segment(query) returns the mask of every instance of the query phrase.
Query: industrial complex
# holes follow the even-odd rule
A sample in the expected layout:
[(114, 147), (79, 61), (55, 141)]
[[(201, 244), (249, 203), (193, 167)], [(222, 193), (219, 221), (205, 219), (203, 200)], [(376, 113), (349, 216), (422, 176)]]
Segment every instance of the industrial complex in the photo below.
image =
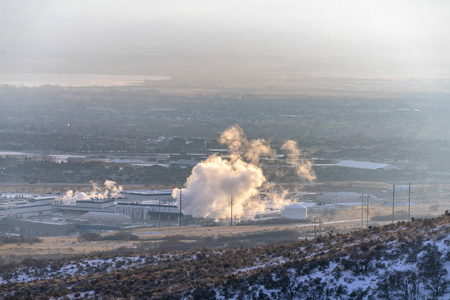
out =
[[(56, 236), (78, 234), (89, 231), (128, 230), (145, 227), (165, 227), (195, 224), (209, 224), (215, 220), (208, 220), (204, 218), (194, 218), (188, 215), (184, 215), (180, 210), (179, 205), (172, 195), (172, 190), (136, 190), (132, 191), (124, 191), (118, 196), (114, 197), (81, 199), (66, 203), (62, 202), (63, 194), (48, 194), (44, 195), (30, 194), (3, 193), (0, 199), (0, 234), (5, 234), (39, 236)], [(277, 210), (270, 208), (264, 213), (253, 216), (245, 217), (255, 220), (274, 218), (307, 219), (307, 207), (298, 203), (294, 203)]]
[[(214, 203), (210, 205), (220, 205), (225, 213), (217, 217), (192, 213), (192, 209), (186, 211), (186, 202), (180, 210), (180, 200), (173, 189), (158, 189), (126, 190), (117, 190), (115, 186), (100, 192), (97, 186), (92, 191), (61, 194), (35, 194), (1, 193), (0, 198), (0, 234), (43, 236), (75, 235), (90, 231), (129, 230), (147, 227), (157, 228), (190, 225), (237, 225), (242, 220), (254, 222), (260, 222), (270, 219), (287, 219), (297, 222), (301, 220), (307, 220), (311, 213), (316, 217), (326, 211), (345, 209), (351, 206), (360, 206), (369, 208), (369, 204), (375, 204), (379, 199), (373, 195), (347, 191), (343, 192), (303, 192), (293, 191), (286, 194), (281, 202), (276, 201), (277, 190), (267, 191), (258, 191), (258, 195), (253, 196), (255, 201), (264, 204), (260, 210), (250, 212), (240, 211), (240, 215), (233, 217), (233, 195), (230, 195), (230, 203)], [(352, 161), (342, 161), (334, 165), (338, 170), (345, 168), (365, 170), (396, 169), (396, 167), (386, 164)], [(196, 198), (198, 194), (191, 195), (191, 201)]]

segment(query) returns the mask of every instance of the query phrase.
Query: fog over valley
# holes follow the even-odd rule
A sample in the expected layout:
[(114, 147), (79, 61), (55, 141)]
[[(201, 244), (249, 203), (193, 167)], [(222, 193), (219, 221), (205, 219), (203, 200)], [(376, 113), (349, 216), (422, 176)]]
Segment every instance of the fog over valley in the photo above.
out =
[(252, 1), (190, 1), (96, 0), (90, 1), (22, 0), (0, 2), (0, 299), (366, 299), (450, 299), (450, 279), (450, 97), (450, 4), (445, 1), (366, 1), (346, 0)]

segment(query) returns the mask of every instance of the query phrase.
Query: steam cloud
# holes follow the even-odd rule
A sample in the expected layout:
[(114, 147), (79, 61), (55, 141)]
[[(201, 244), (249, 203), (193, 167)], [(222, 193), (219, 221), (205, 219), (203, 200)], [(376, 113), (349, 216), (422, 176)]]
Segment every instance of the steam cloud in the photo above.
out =
[(61, 201), (62, 204), (72, 204), (79, 200), (87, 200), (95, 198), (100, 199), (104, 199), (112, 197), (113, 198), (119, 196), (122, 190), (122, 186), (117, 186), (115, 181), (106, 180), (104, 183), (104, 187), (99, 187), (95, 182), (91, 182), (92, 188), (91, 192), (83, 192), (70, 190), (66, 192)]
[[(267, 140), (260, 139), (248, 141), (241, 127), (234, 125), (223, 132), (218, 142), (226, 145), (230, 152), (230, 160), (214, 155), (201, 162), (194, 167), (183, 190), (183, 212), (195, 217), (224, 218), (230, 217), (231, 213), (230, 201), (233, 197), (233, 217), (240, 218), (244, 215), (254, 215), (265, 210), (266, 203), (258, 199), (259, 189), (264, 185), (271, 184), (267, 182), (260, 165), (261, 156), (270, 157), (276, 157), (276, 152)], [(288, 151), (288, 160), (298, 168), (297, 173), (300, 177), (312, 181), (316, 178), (311, 168), (310, 162), (300, 160), (301, 153), (295, 141), (287, 141), (281, 149)], [(281, 206), (290, 203), (285, 199), (286, 191), (282, 191), (271, 195), (273, 204)], [(175, 188), (173, 196), (179, 198), (179, 191)]]
[(310, 182), (314, 181), (316, 179), (316, 175), (312, 169), (312, 162), (304, 160), (301, 156), (301, 152), (298, 148), (296, 142), (292, 140), (288, 140), (282, 145), (281, 149), (288, 151), (288, 159), (289, 163), (290, 163), (296, 167), (296, 172), (298, 176), (307, 180)]

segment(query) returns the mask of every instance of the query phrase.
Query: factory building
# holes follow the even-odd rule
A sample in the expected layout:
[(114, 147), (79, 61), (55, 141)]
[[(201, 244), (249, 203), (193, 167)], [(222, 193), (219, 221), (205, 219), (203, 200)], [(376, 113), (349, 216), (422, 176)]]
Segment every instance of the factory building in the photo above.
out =
[(60, 221), (45, 221), (47, 222), (27, 220), (16, 218), (4, 218), (5, 223), (4, 225), (7, 233), (11, 233), (23, 235), (34, 236), (62, 236), (69, 235), (73, 230), (74, 232), (76, 228), (74, 224), (70, 224), (66, 222)]
[(54, 204), (57, 200), (56, 201), (56, 196), (35, 196), (37, 197), (32, 197), (28, 198), (28, 202), (39, 203), (49, 203)]
[(173, 192), (172, 190), (162, 189), (160, 190), (126, 190), (122, 191), (122, 194), (126, 196), (127, 200), (132, 202), (142, 200), (148, 201), (149, 200), (173, 200), (172, 194)]
[(54, 207), (60, 211), (71, 212), (93, 212), (91, 211), (98, 212), (114, 212), (114, 201), (117, 200), (112, 198), (110, 199), (105, 199), (99, 200), (95, 199), (89, 200), (77, 200), (74, 205), (66, 205), (62, 204)]
[(128, 216), (134, 221), (161, 220), (173, 221), (175, 222), (179, 221), (180, 213), (179, 209), (176, 205), (168, 204), (161, 204), (157, 201), (148, 202), (126, 203), (118, 203), (116, 207), (116, 213), (120, 213), (124, 214)]
[(26, 218), (35, 216), (52, 215), (52, 203), (37, 203), (22, 201), (20, 202), (16, 202), (4, 203), (0, 204), (0, 217), (11, 217)]

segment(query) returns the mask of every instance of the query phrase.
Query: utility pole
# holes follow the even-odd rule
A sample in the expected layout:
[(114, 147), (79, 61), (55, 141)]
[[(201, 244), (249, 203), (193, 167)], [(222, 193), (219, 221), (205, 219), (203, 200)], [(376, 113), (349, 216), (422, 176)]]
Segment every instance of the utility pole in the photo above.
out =
[(394, 224), (394, 209), (395, 193), (395, 183), (393, 186), (393, 195), (392, 210), (392, 224)]
[(166, 200), (163, 200), (163, 226), (165, 229), (166, 225), (166, 215), (165, 217), (166, 213)]
[(321, 236), (322, 228), (322, 223), (324, 223), (320, 220), (322, 219), (316, 219), (316, 217), (313, 221), (314, 225), (314, 238), (318, 237), (317, 236), (317, 225), (319, 225), (319, 236)]
[(158, 211), (158, 228), (160, 228), (161, 218), (161, 210), (160, 212), (161, 205), (161, 201), (159, 198), (158, 202), (159, 200)]
[(231, 217), (230, 222), (230, 226), (233, 226), (233, 195), (231, 195), (230, 203)]
[(369, 223), (369, 206), (370, 198), (370, 194), (367, 194), (367, 214), (366, 218), (367, 216), (366, 223), (368, 229)]
[(364, 196), (365, 195), (361, 194), (361, 231), (363, 228), (363, 217), (364, 207), (363, 202), (364, 204)]
[(170, 229), (170, 225), (171, 213), (170, 215), (171, 208), (171, 204), (172, 204), (170, 200), (167, 201), (169, 201), (168, 204), (169, 202), (168, 211), (168, 226)]
[(182, 189), (180, 189), (180, 202), (179, 207), (180, 205), (179, 220), (179, 225), (181, 228), (182, 224)]
[(321, 238), (322, 226), (322, 222), (320, 218), (319, 220), (319, 235)]
[(316, 228), (317, 222), (315, 218), (314, 221), (314, 238), (316, 238), (317, 229)]
[(408, 194), (408, 222), (412, 221), (411, 220), (411, 214), (410, 210), (411, 202), (411, 184), (409, 181)]

